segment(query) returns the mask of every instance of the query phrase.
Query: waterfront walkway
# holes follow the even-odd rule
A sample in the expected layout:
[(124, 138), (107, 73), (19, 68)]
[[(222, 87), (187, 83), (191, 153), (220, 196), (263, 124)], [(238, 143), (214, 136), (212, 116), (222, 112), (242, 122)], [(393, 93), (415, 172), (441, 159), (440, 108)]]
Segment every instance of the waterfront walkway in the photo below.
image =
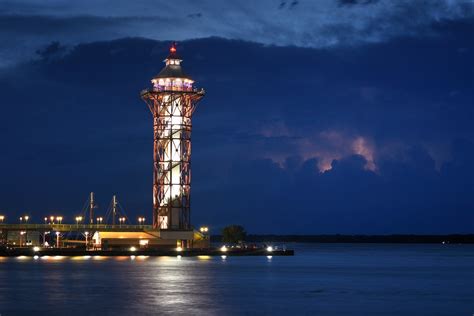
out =
[(114, 225), (104, 224), (49, 224), (51, 223), (43, 224), (8, 224), (4, 223), (0, 225), (0, 231), (34, 231), (43, 232), (47, 231), (68, 232), (81, 232), (104, 231), (108, 231), (112, 232), (116, 231), (133, 232), (149, 231), (153, 230), (152, 225), (132, 225), (118, 224)]

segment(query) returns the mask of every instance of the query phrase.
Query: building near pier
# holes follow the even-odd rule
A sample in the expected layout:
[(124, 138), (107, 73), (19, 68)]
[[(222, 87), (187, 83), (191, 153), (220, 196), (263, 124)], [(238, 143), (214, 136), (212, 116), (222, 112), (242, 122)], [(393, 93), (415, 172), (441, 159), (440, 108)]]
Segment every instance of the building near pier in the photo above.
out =
[[(193, 232), (193, 236), (191, 238), (178, 233), (174, 235), (162, 235), (160, 231), (152, 230), (146, 230), (144, 231), (131, 232), (115, 231), (96, 231), (92, 238), (92, 245), (94, 248), (106, 250), (127, 248), (134, 247), (138, 249), (149, 248), (174, 248), (186, 246), (189, 248), (209, 248), (209, 239), (204, 235), (196, 231)], [(180, 238), (189, 238), (186, 243), (182, 242), (186, 240)]]

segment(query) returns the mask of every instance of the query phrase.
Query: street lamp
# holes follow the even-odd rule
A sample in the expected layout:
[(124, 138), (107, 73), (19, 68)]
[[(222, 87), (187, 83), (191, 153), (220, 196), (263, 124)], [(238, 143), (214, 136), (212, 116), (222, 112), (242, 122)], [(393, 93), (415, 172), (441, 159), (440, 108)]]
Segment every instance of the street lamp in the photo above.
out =
[(208, 227), (200, 227), (200, 232), (203, 233), (203, 234), (208, 232), (209, 231)]
[(29, 216), (27, 215), (25, 216), (24, 217), (26, 223), (27, 223), (29, 219)]
[(125, 217), (121, 217), (119, 218), (120, 228), (122, 225), (125, 221)]
[(58, 248), (59, 248), (59, 244), (60, 232), (56, 232), (57, 239), (56, 246)]
[(103, 218), (104, 217), (98, 217), (97, 220), (97, 224), (99, 224), (97, 225), (102, 224)]
[(139, 225), (143, 225), (145, 221), (145, 218), (143, 217), (139, 217), (138, 219)]
[(23, 217), (20, 217), (19, 219), (21, 224), (23, 221)]
[(50, 223), (53, 224), (54, 224), (55, 217), (54, 216), (50, 216)]
[(0, 223), (3, 223), (5, 218), (5, 216), (1, 215), (0, 216)]
[(44, 217), (45, 226), (47, 223), (48, 218), (46, 217)]
[(83, 217), (81, 216), (78, 216), (75, 218), (77, 226), (79, 223), (80, 222), (82, 221)]
[(26, 232), (25, 231), (21, 231), (20, 234), (20, 248), (22, 245), (22, 236), (25, 235)]
[(86, 251), (88, 248), (88, 238), (89, 232), (85, 231), (87, 232), (84, 233), (85, 237)]
[(61, 224), (62, 220), (63, 220), (63, 217), (61, 216), (57, 216), (56, 218), (59, 224)]

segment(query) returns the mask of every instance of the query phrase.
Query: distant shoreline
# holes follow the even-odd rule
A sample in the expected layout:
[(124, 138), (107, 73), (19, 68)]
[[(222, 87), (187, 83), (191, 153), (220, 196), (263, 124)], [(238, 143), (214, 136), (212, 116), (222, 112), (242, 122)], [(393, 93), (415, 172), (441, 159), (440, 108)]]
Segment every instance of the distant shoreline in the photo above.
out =
[[(253, 234), (246, 237), (246, 243), (283, 242), (319, 243), (401, 243), (405, 244), (420, 243), (429, 243), (470, 244), (474, 244), (474, 234), (458, 234), (436, 235), (397, 234), (389, 235), (342, 235), (338, 234), (330, 235), (281, 235), (265, 234), (259, 235)], [(221, 242), (223, 236), (219, 235), (211, 235), (211, 242)]]

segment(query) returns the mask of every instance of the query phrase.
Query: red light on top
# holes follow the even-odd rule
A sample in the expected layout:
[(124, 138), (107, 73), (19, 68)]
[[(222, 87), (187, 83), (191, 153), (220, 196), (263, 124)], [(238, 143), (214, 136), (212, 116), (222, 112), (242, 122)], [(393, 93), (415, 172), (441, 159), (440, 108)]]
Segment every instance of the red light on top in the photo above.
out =
[(171, 47), (170, 48), (170, 53), (176, 53), (177, 49), (176, 51), (176, 43), (173, 43)]

